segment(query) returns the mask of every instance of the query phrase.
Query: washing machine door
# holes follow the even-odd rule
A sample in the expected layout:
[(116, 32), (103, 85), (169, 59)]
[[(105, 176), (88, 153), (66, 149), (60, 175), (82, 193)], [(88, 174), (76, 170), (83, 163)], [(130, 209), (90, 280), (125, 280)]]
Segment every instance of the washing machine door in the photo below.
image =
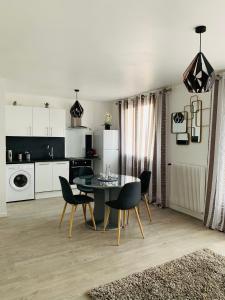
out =
[(17, 191), (22, 191), (28, 188), (30, 184), (31, 179), (30, 175), (27, 172), (19, 170), (17, 171), (11, 175), (10, 180), (10, 184), (11, 188), (12, 188)]

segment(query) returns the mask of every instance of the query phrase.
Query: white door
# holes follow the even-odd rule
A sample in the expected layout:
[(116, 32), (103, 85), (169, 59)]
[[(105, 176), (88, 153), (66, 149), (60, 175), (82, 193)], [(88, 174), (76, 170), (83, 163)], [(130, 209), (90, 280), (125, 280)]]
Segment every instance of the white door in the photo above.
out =
[(53, 188), (52, 181), (52, 163), (46, 162), (42, 162), (38, 163), (35, 163), (35, 192), (41, 192), (52, 191), (52, 186)]
[(104, 150), (110, 149), (111, 150), (117, 150), (119, 145), (118, 136), (118, 130), (104, 130), (103, 133), (103, 137), (104, 143), (103, 148), (104, 146)]
[(119, 152), (118, 150), (105, 150), (103, 154), (104, 158), (103, 168), (102, 172), (105, 172), (106, 166), (106, 165), (110, 165), (110, 169), (111, 173), (118, 174), (118, 168)]
[(59, 176), (65, 177), (68, 181), (69, 179), (69, 162), (67, 161), (63, 162), (54, 162), (53, 165), (53, 189), (54, 191), (61, 190), (61, 184), (60, 186)]
[(49, 109), (50, 117), (50, 136), (55, 137), (65, 137), (65, 124), (66, 120), (65, 115), (65, 110), (61, 109)]
[(7, 105), (6, 107), (5, 105), (5, 120), (6, 132), (6, 136), (32, 136), (32, 107), (20, 106), (12, 106)]
[(45, 108), (34, 107), (33, 110), (33, 136), (48, 136), (50, 135), (49, 120), (49, 109)]

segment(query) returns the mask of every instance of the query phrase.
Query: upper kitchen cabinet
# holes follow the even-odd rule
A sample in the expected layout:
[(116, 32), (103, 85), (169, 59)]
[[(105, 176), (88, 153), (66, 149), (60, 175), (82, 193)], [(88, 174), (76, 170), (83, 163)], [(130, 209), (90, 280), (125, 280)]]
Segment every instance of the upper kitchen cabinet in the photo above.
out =
[(47, 108), (34, 107), (33, 110), (33, 136), (37, 136), (41, 137), (50, 136), (50, 130), (49, 113), (49, 109)]
[(35, 107), (21, 106), (6, 106), (6, 136), (27, 136), (50, 137), (65, 137), (65, 110), (61, 109)]
[(6, 135), (9, 136), (32, 136), (33, 132), (32, 131), (32, 107), (24, 106), (16, 106), (8, 105), (6, 106), (5, 107), (5, 125)]
[(49, 109), (50, 117), (50, 135), (53, 137), (65, 137), (65, 118), (66, 118), (65, 114), (65, 110), (59, 109)]

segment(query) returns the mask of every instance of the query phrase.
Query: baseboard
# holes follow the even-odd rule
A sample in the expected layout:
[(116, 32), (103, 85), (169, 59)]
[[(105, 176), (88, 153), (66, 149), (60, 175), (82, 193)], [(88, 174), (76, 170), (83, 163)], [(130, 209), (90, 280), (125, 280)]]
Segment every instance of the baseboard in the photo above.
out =
[(204, 217), (204, 214), (202, 213), (194, 212), (190, 210), (179, 206), (175, 204), (170, 203), (169, 205), (169, 209), (170, 208), (179, 212), (189, 215), (198, 219), (202, 221), (203, 221)]
[[(47, 192), (35, 193), (35, 199), (53, 198), (58, 197), (62, 197), (62, 192), (60, 191), (49, 191), (51, 192)], [(73, 189), (72, 190), (74, 194), (78, 194), (80, 192), (75, 188)]]

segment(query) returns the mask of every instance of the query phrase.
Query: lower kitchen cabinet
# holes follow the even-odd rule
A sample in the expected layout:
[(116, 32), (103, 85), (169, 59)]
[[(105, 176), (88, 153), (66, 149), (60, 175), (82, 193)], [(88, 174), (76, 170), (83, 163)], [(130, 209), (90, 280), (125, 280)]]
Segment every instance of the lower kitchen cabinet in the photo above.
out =
[(52, 191), (52, 186), (53, 188), (52, 181), (53, 174), (52, 167), (52, 162), (41, 162), (39, 163), (35, 163), (35, 192), (41, 192)]
[(61, 190), (61, 188), (59, 180), (59, 176), (62, 176), (69, 180), (69, 162), (67, 161), (58, 161), (56, 162), (41, 162), (35, 163), (35, 193), (57, 191)]
[(53, 174), (52, 178), (53, 190), (58, 191), (56, 190), (61, 190), (61, 184), (60, 186), (59, 176), (65, 177), (68, 181), (69, 179), (69, 162), (67, 161), (65, 162), (54, 162), (52, 166), (53, 168)]

